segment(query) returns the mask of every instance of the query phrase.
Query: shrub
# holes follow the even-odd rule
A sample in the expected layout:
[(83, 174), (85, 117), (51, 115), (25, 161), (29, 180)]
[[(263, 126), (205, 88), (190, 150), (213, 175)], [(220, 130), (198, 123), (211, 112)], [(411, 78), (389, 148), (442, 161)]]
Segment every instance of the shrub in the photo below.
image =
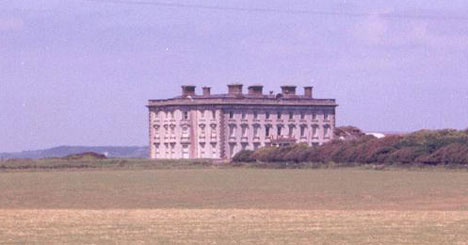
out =
[(441, 164), (468, 164), (468, 146), (462, 144), (455, 143), (448, 145), (437, 150), (437, 151), (430, 155), (419, 157), (416, 161), (427, 164), (434, 164), (432, 165)]
[(248, 150), (243, 150), (239, 152), (232, 158), (233, 163), (234, 162), (254, 162), (255, 160), (255, 158), (253, 158), (254, 151)]

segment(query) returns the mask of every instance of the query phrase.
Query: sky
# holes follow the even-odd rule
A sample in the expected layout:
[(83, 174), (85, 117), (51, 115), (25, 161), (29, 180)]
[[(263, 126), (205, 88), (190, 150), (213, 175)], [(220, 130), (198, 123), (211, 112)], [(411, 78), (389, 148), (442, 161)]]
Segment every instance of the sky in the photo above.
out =
[(335, 98), (339, 105), (337, 109), (337, 126), (352, 125), (367, 131), (413, 131), (421, 129), (468, 128), (468, 0), (392, 0), (299, 0), (295, 1), (263, 0), (203, 0), (140, 0), (105, 1), (75, 0), (1, 0), (0, 5), (0, 152), (31, 150), (63, 145), (148, 145), (147, 100), (179, 96), (182, 84), (195, 84), (199, 94), (202, 86), (212, 86), (212, 93), (225, 93), (227, 83), (239, 82), (245, 85), (265, 84), (265, 91), (273, 90), (278, 93), (280, 85), (314, 86), (314, 96), (318, 98)]

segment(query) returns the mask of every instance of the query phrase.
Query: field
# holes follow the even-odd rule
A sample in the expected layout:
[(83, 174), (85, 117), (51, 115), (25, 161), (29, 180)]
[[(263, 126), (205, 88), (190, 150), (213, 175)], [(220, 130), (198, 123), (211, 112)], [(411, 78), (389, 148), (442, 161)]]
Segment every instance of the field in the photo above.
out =
[(121, 169), (0, 172), (0, 243), (116, 243), (205, 244), (308, 244), (315, 243), (338, 244), (468, 244), (468, 172), (460, 170), (392, 170), (380, 171), (352, 168), (296, 170), (278, 170), (231, 168), (225, 169), (201, 168), (197, 169)]

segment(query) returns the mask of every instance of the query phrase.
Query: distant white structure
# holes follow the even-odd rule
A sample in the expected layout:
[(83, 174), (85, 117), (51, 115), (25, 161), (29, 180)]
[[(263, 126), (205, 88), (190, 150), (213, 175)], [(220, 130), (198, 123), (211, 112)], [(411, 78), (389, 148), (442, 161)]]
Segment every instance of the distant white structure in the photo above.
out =
[(312, 97), (312, 87), (305, 87), (303, 96), (296, 94), (296, 86), (281, 86), (282, 92), (278, 94), (263, 94), (263, 85), (248, 86), (248, 94), (242, 92), (242, 84), (229, 84), (227, 94), (211, 94), (209, 87), (204, 87), (202, 96), (195, 94), (195, 86), (182, 86), (182, 95), (170, 99), (148, 100), (149, 116), (150, 158), (163, 159), (198, 158), (231, 159), (237, 152), (245, 149), (254, 150), (260, 147), (274, 145), (278, 146), (299, 143), (305, 143), (309, 145), (319, 145), (329, 141), (334, 137), (336, 103), (334, 99), (318, 99)]
[(365, 133), (366, 135), (370, 135), (380, 139), (380, 138), (384, 138), (386, 135), (382, 133), (372, 132), (368, 132), (370, 133)]

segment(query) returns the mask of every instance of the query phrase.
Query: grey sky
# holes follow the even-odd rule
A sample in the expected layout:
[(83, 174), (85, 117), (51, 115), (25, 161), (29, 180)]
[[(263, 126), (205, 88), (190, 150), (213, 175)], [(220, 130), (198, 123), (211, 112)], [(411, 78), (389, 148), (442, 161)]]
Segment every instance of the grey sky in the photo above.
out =
[[(368, 131), (409, 131), (425, 128), (468, 128), (468, 0), (437, 1), (423, 0), (377, 1), (373, 0), (345, 1), (276, 1), (232, 1), (164, 1), (171, 3), (248, 8), (270, 8), (284, 10), (302, 10), (338, 12), (344, 15), (289, 14), (270, 12), (248, 12), (105, 3), (76, 0), (1, 0), (0, 5), (0, 152), (33, 149), (61, 145), (147, 145), (147, 112), (144, 106), (149, 98), (163, 98), (179, 95), (182, 83), (213, 86), (213, 92), (226, 92), (226, 83), (239, 82), (246, 84), (263, 83), (267, 90), (277, 90), (281, 84), (314, 85), (316, 97), (332, 97), (339, 101), (337, 125), (354, 125)], [(366, 14), (357, 17), (348, 13)]]

